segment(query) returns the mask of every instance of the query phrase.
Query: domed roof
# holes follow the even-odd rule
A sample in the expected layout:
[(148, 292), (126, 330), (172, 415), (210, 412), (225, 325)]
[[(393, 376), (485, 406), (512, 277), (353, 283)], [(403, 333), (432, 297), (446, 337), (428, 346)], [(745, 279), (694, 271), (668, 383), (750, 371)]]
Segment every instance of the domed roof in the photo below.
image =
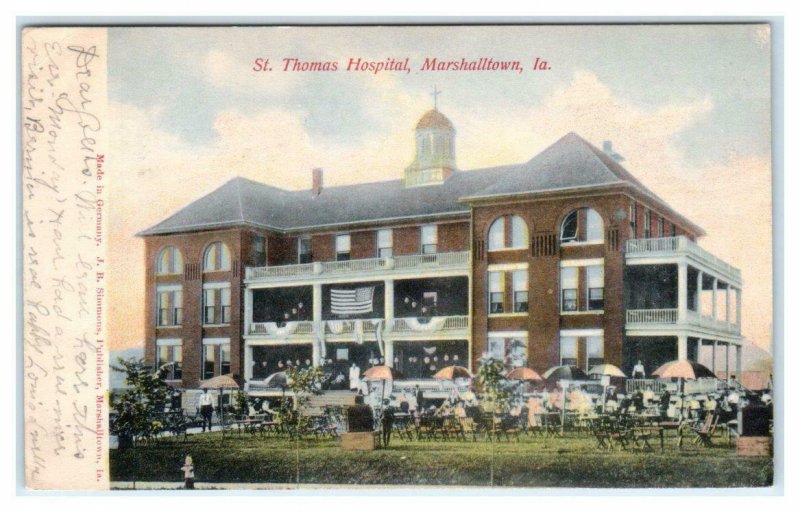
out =
[(440, 128), (452, 130), (454, 129), (453, 125), (449, 119), (442, 114), (437, 109), (432, 109), (425, 113), (420, 119), (416, 127), (417, 130), (421, 129)]

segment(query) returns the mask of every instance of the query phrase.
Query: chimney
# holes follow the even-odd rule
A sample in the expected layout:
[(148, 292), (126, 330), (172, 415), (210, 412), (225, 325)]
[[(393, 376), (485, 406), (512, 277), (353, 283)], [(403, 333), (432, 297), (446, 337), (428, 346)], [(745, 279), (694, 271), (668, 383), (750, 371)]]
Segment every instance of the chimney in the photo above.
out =
[(625, 160), (623, 156), (617, 153), (613, 150), (612, 141), (603, 141), (603, 152), (605, 153), (617, 162), (621, 162)]
[(312, 171), (312, 197), (316, 198), (320, 195), (323, 183), (323, 170), (320, 168), (314, 168)]

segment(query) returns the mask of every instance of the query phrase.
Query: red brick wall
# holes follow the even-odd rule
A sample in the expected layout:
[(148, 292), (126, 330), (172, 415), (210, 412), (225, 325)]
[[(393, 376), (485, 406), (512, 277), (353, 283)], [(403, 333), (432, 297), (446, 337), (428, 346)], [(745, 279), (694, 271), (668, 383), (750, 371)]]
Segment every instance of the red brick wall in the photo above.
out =
[[(474, 209), (473, 237), (477, 244), (486, 243), (489, 227), (499, 215), (519, 215), (527, 224), (531, 238), (559, 236), (561, 221), (573, 208), (592, 207), (603, 217), (606, 233), (616, 229), (617, 243), (613, 248), (609, 242), (595, 245), (556, 247), (555, 251), (534, 256), (533, 249), (487, 252), (483, 259), (480, 254), (474, 254), (473, 289), (473, 361), (475, 365), (486, 348), (486, 338), (489, 331), (528, 330), (529, 365), (539, 372), (559, 363), (560, 329), (604, 328), (605, 358), (616, 365), (622, 364), (622, 346), (624, 323), (622, 304), (622, 289), (623, 247), (628, 235), (628, 198), (620, 194), (555, 199), (506, 205), (479, 206)], [(605, 314), (561, 315), (559, 301), (560, 259), (600, 258), (605, 259)], [(529, 314), (525, 316), (499, 317), (488, 317), (486, 302), (486, 275), (488, 264), (522, 262), (528, 263), (529, 295)], [(507, 278), (507, 291), (511, 284)]]
[[(145, 346), (145, 359), (148, 364), (154, 364), (156, 357), (156, 338), (179, 338), (183, 340), (183, 386), (196, 387), (201, 376), (202, 338), (225, 337), (231, 339), (231, 370), (234, 375), (242, 375), (242, 287), (245, 266), (251, 264), (250, 238), (256, 231), (245, 229), (230, 229), (216, 231), (145, 237), (147, 287), (145, 302), (146, 333)], [(231, 322), (228, 326), (208, 328), (202, 326), (202, 283), (225, 281), (231, 283)], [(183, 316), (182, 325), (178, 327), (156, 327), (156, 285), (173, 283), (181, 285), (183, 294)], [(217, 241), (225, 242), (231, 254), (231, 270), (202, 274), (202, 255), (208, 244)], [(162, 248), (172, 245), (179, 249), (183, 255), (184, 268), (181, 274), (175, 275), (155, 276), (156, 259)]]

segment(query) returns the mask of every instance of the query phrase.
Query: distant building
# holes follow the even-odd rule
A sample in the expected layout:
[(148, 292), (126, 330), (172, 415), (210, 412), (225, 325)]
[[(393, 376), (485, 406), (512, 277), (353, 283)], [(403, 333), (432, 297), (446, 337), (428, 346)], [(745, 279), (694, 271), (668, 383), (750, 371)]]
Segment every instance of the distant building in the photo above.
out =
[[(628, 374), (639, 359), (649, 373), (668, 359), (698, 359), (700, 348), (714, 346), (714, 368), (741, 374), (741, 272), (695, 244), (703, 231), (647, 189), (612, 157), (571, 132), (525, 163), (465, 171), (456, 168), (454, 125), (436, 108), (424, 114), (416, 127), (416, 155), (399, 180), (324, 188), (322, 170), (313, 170), (311, 190), (289, 191), (237, 177), (140, 234), (145, 239), (147, 274), (145, 358), (152, 363), (173, 363), (170, 378), (184, 388), (195, 388), (201, 380), (230, 372), (249, 385), (250, 393), (275, 392), (259, 386), (265, 377), (292, 365), (325, 367), (331, 389), (348, 389), (349, 370), (354, 363), (361, 371), (379, 363), (396, 367), (407, 379), (425, 380), (443, 367), (454, 364), (476, 369), (483, 353), (503, 360), (507, 367), (529, 366), (541, 372), (558, 363), (588, 368), (605, 361), (622, 367)], [(735, 350), (735, 370), (731, 366), (730, 346)]]

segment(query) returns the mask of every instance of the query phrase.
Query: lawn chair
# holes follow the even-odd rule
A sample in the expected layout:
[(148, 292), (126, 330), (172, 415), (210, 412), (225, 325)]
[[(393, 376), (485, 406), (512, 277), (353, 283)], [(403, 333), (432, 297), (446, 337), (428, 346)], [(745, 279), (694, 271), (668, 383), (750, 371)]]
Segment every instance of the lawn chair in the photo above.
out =
[(477, 442), (478, 429), (474, 419), (469, 417), (460, 417), (462, 418), (457, 418), (461, 425), (462, 436), (465, 441), (468, 434), (472, 437), (473, 442)]
[(589, 426), (591, 433), (595, 436), (597, 443), (596, 448), (610, 451), (613, 449), (611, 436), (609, 430), (608, 421), (602, 418), (598, 418), (591, 421)]
[(719, 419), (719, 415), (715, 414), (707, 414), (705, 421), (700, 426), (693, 429), (695, 436), (694, 444), (701, 444), (707, 447), (711, 446), (711, 439), (715, 433)]
[(519, 416), (505, 416), (500, 419), (497, 428), (497, 438), (499, 441), (501, 433), (510, 443), (512, 436), (519, 442), (520, 440), (520, 433), (522, 429)]
[(462, 425), (458, 417), (450, 416), (443, 419), (442, 426), (440, 430), (444, 440), (449, 440), (451, 437), (455, 440), (466, 440), (465, 434), (463, 430)]

